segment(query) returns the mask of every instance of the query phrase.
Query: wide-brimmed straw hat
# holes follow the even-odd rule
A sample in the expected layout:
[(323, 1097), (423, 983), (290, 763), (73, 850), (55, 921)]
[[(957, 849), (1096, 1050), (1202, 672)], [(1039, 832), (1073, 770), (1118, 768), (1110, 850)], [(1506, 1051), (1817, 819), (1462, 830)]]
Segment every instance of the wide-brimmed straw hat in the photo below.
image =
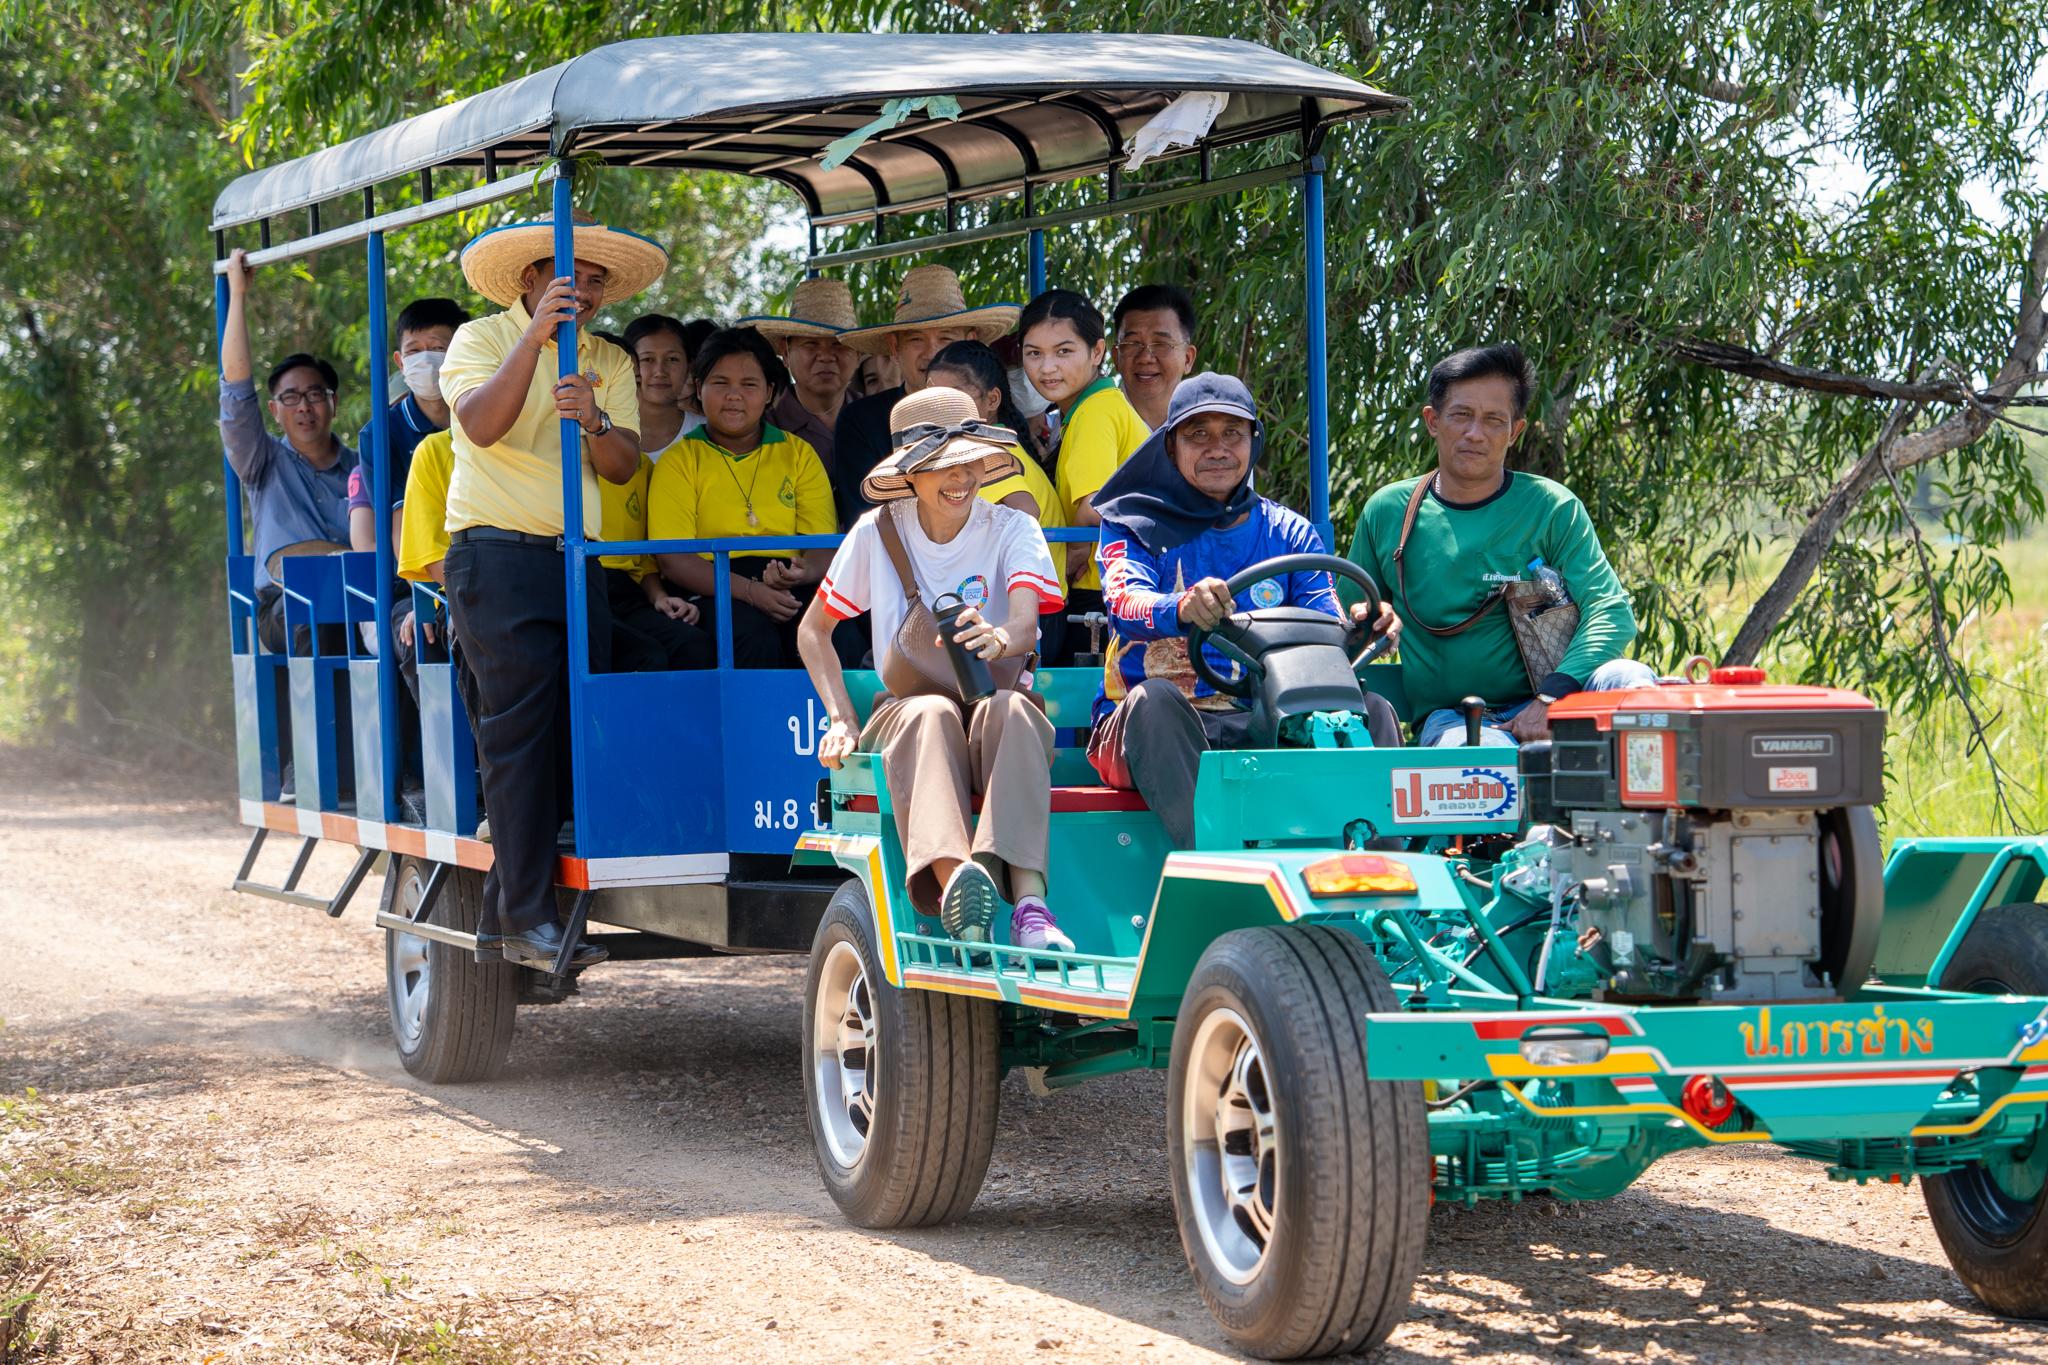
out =
[(807, 279), (798, 284), (792, 294), (787, 315), (757, 315), (739, 319), (735, 326), (750, 326), (772, 341), (801, 337), (837, 337), (860, 326), (849, 287), (844, 281), (819, 277)]
[(933, 385), (898, 401), (891, 409), (892, 454), (876, 465), (860, 485), (866, 500), (877, 503), (915, 495), (908, 476), (917, 472), (930, 472), (964, 464), (978, 464), (981, 468), (980, 486), (986, 486), (1021, 472), (1020, 458), (1012, 447), (1019, 437), (1011, 429), (982, 421), (974, 401), (965, 392)]
[(935, 327), (954, 327), (974, 330), (982, 341), (989, 344), (1014, 329), (1023, 309), (1017, 304), (999, 304), (969, 309), (957, 275), (950, 269), (936, 264), (913, 267), (904, 277), (892, 323), (845, 332), (839, 338), (848, 345), (867, 354), (887, 354), (890, 335), (901, 330)]
[[(460, 260), (467, 281), (479, 294), (504, 307), (522, 297), (521, 276), (527, 266), (554, 255), (554, 219), (510, 223), (478, 235), (464, 249)], [(657, 281), (668, 267), (668, 253), (659, 243), (627, 230), (604, 225), (579, 212), (574, 219), (574, 258), (603, 266), (607, 270), (603, 302), (617, 302), (639, 293)]]

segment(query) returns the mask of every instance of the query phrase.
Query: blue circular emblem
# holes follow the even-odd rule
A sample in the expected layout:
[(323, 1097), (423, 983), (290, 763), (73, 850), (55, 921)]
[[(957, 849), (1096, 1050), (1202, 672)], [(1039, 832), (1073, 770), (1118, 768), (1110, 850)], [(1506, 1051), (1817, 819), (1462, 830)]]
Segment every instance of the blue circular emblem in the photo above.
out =
[(1284, 600), (1284, 591), (1276, 579), (1267, 579), (1254, 584), (1249, 590), (1249, 595), (1255, 608), (1269, 608), (1281, 605)]

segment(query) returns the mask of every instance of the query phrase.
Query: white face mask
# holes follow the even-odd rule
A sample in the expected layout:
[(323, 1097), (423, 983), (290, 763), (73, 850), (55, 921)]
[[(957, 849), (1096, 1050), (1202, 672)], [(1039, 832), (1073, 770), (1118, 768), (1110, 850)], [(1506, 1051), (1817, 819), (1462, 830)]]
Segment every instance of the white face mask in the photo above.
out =
[(418, 351), (402, 358), (401, 367), (406, 384), (416, 397), (425, 400), (439, 400), (441, 396), (439, 374), (446, 357), (446, 351)]

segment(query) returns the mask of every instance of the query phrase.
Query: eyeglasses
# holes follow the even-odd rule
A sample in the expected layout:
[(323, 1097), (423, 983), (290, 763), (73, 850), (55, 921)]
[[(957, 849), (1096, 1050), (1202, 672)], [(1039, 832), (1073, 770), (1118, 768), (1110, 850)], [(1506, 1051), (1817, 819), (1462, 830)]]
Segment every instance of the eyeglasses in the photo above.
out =
[(1115, 349), (1120, 355), (1133, 360), (1147, 355), (1156, 360), (1165, 360), (1173, 353), (1184, 349), (1185, 343), (1171, 342), (1144, 343), (1135, 341), (1123, 341), (1116, 344)]
[(304, 404), (324, 405), (330, 402), (334, 392), (323, 387), (305, 391), (289, 391), (276, 395), (274, 401), (286, 409), (295, 409)]

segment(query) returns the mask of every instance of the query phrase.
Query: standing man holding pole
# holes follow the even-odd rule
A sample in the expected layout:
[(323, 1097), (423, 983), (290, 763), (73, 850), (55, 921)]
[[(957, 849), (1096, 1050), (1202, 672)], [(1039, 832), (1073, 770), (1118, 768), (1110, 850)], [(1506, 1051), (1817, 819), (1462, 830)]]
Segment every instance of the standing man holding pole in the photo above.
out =
[[(453, 412), (454, 469), (448, 493), (446, 581), (453, 624), (477, 681), (483, 713), (477, 726), (494, 850), (478, 927), (478, 954), (551, 970), (564, 941), (554, 895), (558, 830), (573, 811), (569, 618), (565, 558), (565, 504), (579, 507), (583, 539), (597, 540), (602, 518), (596, 478), (623, 484), (639, 467), (638, 410), (632, 357), (584, 330), (602, 303), (631, 297), (661, 277), (668, 259), (660, 245), (630, 232), (580, 220), (574, 224), (574, 277), (556, 273), (554, 221), (513, 223), (478, 236), (464, 251), (461, 263), (470, 286), (506, 309), (457, 330), (442, 369), (440, 387)], [(609, 663), (609, 614), (600, 576), (583, 575), (591, 669), (602, 672)], [(575, 491), (563, 487), (563, 434), (569, 421), (580, 431), (581, 480)], [(564, 376), (557, 344), (567, 334), (575, 346), (575, 369)], [(602, 960), (602, 949), (578, 948), (574, 965)]]

